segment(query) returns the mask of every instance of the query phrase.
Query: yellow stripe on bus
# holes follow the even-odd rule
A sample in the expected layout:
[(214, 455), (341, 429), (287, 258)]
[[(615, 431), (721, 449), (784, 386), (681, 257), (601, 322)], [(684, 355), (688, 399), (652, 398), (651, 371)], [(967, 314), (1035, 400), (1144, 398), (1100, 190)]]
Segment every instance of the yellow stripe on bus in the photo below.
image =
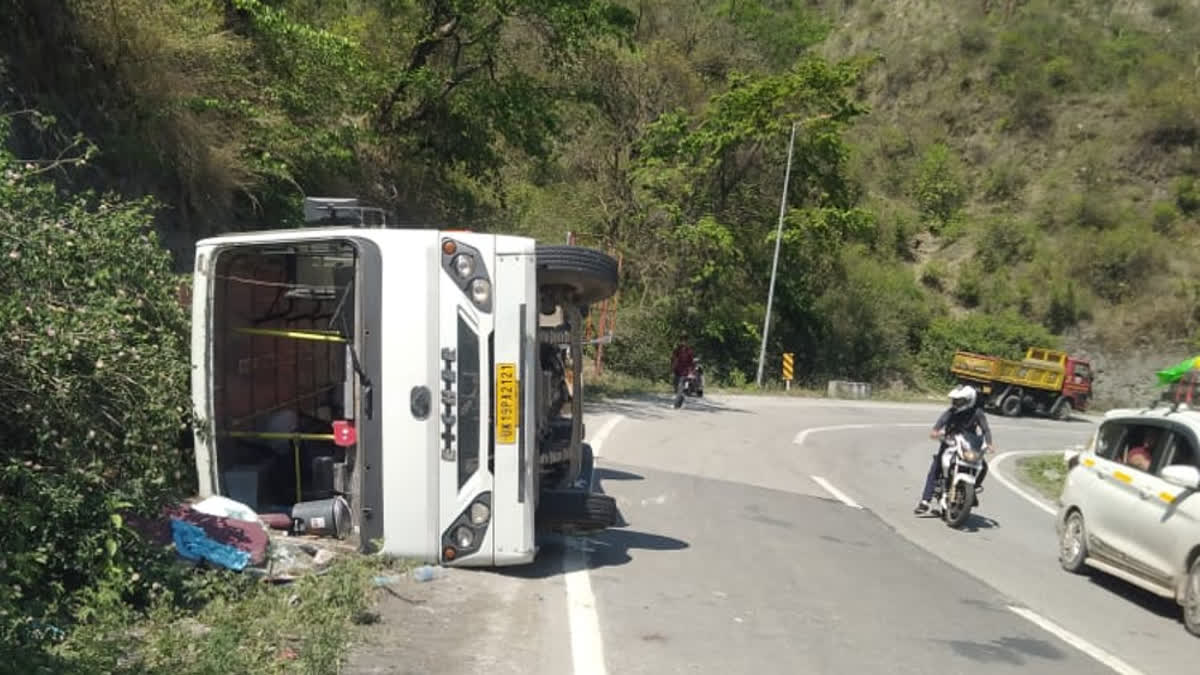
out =
[(1117, 479), (1125, 483), (1131, 483), (1133, 478), (1129, 475), (1119, 471), (1114, 471), (1113, 476)]
[(1163, 492), (1158, 495), (1164, 502), (1171, 503), (1175, 500), (1175, 496), (1169, 493)]
[(348, 342), (345, 338), (332, 331), (298, 330), (284, 330), (249, 328), (235, 328), (234, 331), (245, 334), (285, 338), (338, 343), (344, 343)]

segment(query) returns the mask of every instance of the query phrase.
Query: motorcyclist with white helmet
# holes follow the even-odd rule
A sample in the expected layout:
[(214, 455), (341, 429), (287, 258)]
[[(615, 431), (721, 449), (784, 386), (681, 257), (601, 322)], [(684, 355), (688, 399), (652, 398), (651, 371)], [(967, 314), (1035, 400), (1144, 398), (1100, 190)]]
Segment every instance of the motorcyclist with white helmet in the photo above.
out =
[[(930, 437), (941, 441), (930, 466), (920, 501), (913, 511), (917, 514), (922, 514), (929, 510), (942, 472), (942, 455), (948, 447), (944, 438), (959, 433), (983, 436), (985, 453), (994, 450), (991, 433), (986, 416), (982, 409), (975, 406), (977, 396), (974, 388), (969, 385), (960, 385), (951, 390), (948, 395), (952, 405), (941, 414), (930, 433)], [(982, 483), (987, 474), (988, 468), (986, 460), (976, 483), (975, 493), (982, 492)], [(937, 504), (934, 500), (933, 505), (936, 513)]]

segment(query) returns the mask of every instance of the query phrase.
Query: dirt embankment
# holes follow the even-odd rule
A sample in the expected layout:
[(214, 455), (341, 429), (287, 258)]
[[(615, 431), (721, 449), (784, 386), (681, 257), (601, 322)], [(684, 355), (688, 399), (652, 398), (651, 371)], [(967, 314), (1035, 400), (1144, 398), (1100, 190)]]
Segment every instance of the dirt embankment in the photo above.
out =
[(1129, 406), (1145, 406), (1157, 398), (1162, 390), (1157, 383), (1155, 372), (1172, 366), (1187, 358), (1199, 354), (1200, 350), (1186, 341), (1179, 341), (1155, 344), (1150, 338), (1144, 338), (1129, 346), (1123, 347), (1106, 346), (1093, 335), (1082, 333), (1064, 338), (1064, 347), (1072, 354), (1090, 361), (1096, 374), (1094, 382), (1094, 406), (1098, 410)]

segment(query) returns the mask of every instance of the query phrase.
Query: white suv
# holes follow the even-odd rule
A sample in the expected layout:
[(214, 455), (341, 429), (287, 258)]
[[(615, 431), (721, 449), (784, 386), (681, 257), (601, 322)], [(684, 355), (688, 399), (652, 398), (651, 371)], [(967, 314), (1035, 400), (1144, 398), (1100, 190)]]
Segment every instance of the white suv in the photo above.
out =
[(1062, 568), (1078, 573), (1088, 566), (1180, 603), (1188, 631), (1200, 637), (1200, 451), (1200, 409), (1162, 407), (1145, 410), (1116, 410), (1106, 414), (1086, 450), (1066, 455), (1069, 467), (1057, 521)]

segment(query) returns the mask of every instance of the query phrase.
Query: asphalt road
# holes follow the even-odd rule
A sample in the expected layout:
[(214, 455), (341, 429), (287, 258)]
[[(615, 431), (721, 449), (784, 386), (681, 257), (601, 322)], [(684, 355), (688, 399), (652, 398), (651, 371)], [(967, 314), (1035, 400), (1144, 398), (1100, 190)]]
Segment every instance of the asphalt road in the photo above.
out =
[[(1052, 505), (1013, 491), (1014, 456), (994, 462), (979, 509), (962, 532), (912, 514), (933, 447), (926, 435), (939, 406), (715, 396), (674, 411), (666, 399), (607, 402), (591, 407), (587, 434), (598, 450), (596, 485), (616, 498), (625, 524), (587, 539), (549, 542), (534, 567), (500, 572), (448, 571), (448, 578), (424, 585), (431, 598), (428, 620), (434, 656), (413, 662), (411, 650), (406, 668), (369, 668), (351, 672), (426, 672), (633, 673), (799, 672), (812, 673), (1087, 673), (1170, 674), (1193, 671), (1200, 643), (1184, 631), (1174, 605), (1116, 581), (1068, 575), (1057, 564)], [(1087, 423), (991, 417), (999, 451), (1055, 450), (1085, 442), (1094, 427)], [(484, 597), (486, 611), (467, 612)], [(456, 637), (471, 634), (469, 650)], [(411, 635), (430, 635), (417, 626)]]

